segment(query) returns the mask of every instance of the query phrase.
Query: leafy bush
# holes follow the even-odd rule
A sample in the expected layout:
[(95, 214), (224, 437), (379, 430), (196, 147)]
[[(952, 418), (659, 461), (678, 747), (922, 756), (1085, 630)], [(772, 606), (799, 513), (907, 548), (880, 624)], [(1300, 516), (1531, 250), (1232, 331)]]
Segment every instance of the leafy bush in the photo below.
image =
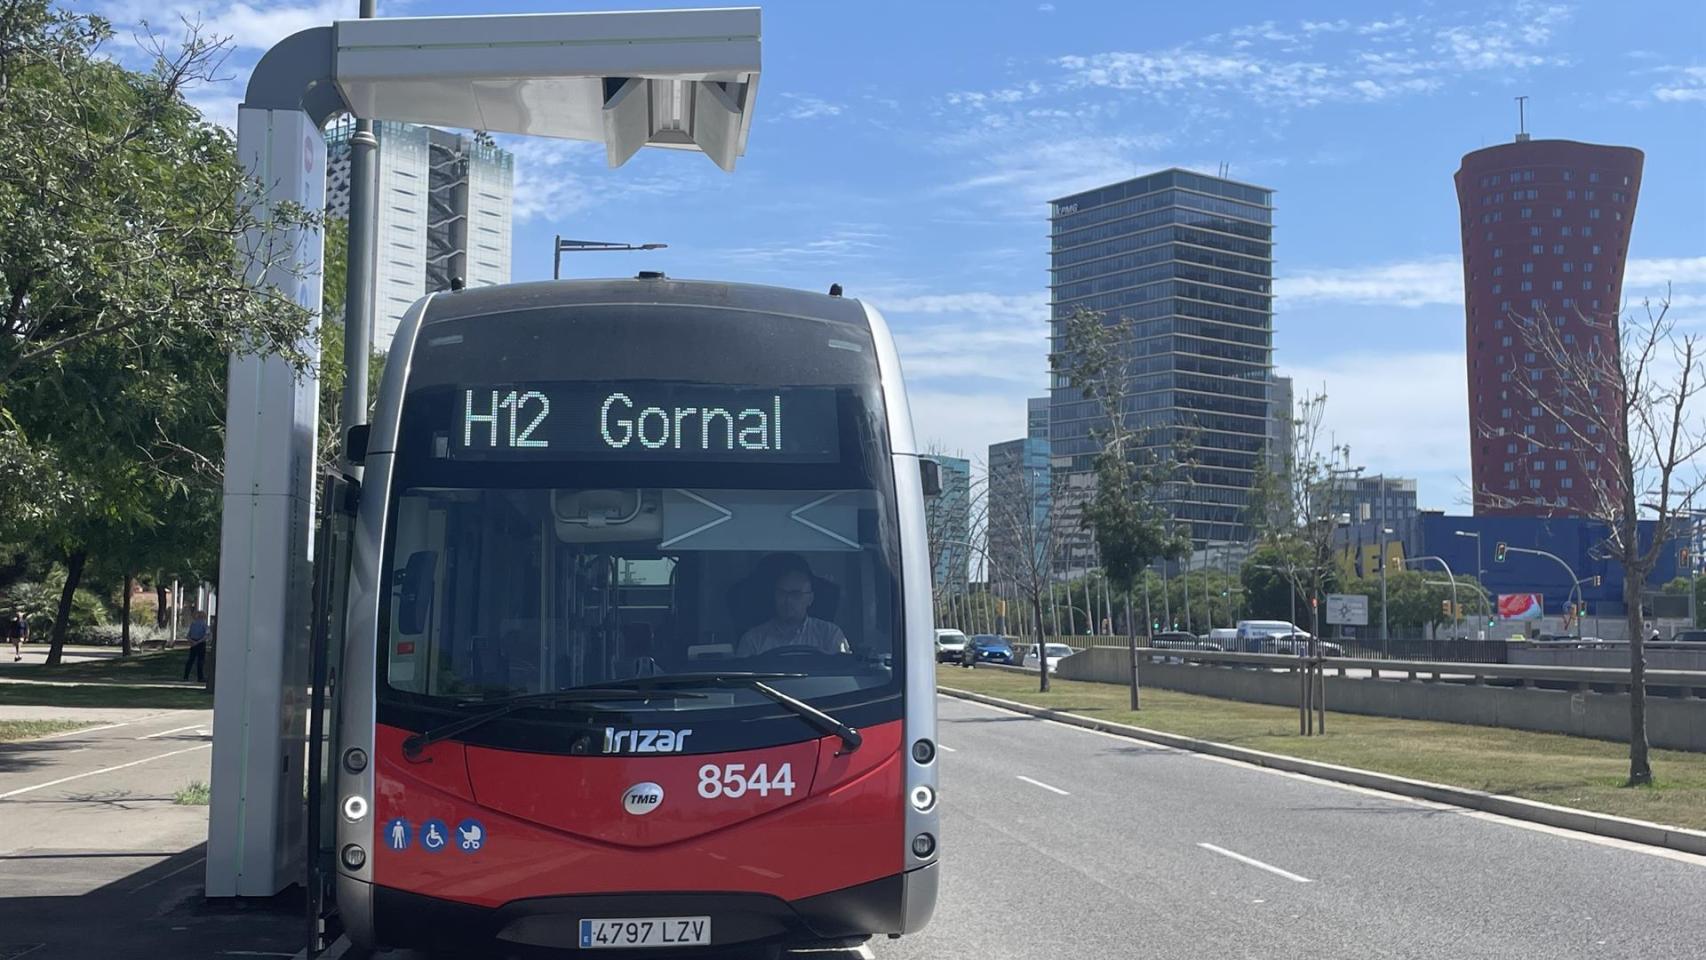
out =
[[(44, 639), (52, 628), (65, 582), (65, 571), (56, 565), (42, 581), (27, 581), (13, 584), (0, 599), (0, 609), (11, 610), (22, 608), (29, 620), (32, 638)], [(74, 631), (83, 628), (107, 624), (110, 620), (106, 606), (97, 595), (88, 590), (80, 588), (73, 593), (68, 629)]]

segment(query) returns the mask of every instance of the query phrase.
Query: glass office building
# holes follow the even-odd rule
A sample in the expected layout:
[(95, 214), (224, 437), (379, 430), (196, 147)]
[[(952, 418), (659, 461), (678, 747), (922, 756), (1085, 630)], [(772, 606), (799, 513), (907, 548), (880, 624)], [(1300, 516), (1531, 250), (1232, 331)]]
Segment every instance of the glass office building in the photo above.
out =
[[(1195, 445), (1188, 479), (1169, 485), (1161, 495), (1170, 513), (1199, 543), (1249, 540), (1247, 510), (1258, 466), (1268, 449), (1272, 404), (1272, 190), (1176, 168), (1057, 199), (1051, 203), (1052, 350), (1062, 349), (1066, 318), (1081, 308), (1102, 312), (1107, 319), (1130, 318), (1134, 329), (1124, 348), (1128, 360), (1125, 422), (1158, 455), (1187, 437)], [(1089, 491), (1096, 444), (1092, 434), (1102, 413), (1057, 373), (1050, 386), (1049, 437), (1056, 507), (1071, 514)], [(1065, 572), (1095, 566), (1088, 538), (1081, 535), (1061, 563)]]

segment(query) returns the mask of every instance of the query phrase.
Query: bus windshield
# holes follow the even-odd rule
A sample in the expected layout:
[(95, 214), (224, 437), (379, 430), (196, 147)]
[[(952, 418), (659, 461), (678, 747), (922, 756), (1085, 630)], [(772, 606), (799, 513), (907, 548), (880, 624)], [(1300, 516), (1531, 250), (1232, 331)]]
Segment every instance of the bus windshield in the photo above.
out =
[[(681, 306), (616, 304), (451, 319), (424, 325), (411, 362), (393, 455), (379, 622), (379, 711), (406, 727), (439, 722), (418, 712), (456, 709), (458, 704), (653, 676), (737, 672), (797, 674), (774, 682), (778, 690), (865, 723), (897, 714), (903, 649), (892, 469), (874, 348), (868, 330), (855, 323)], [(708, 711), (751, 708), (752, 719), (776, 713), (775, 704), (754, 690), (724, 684), (703, 697), (542, 707), (533, 717)]]

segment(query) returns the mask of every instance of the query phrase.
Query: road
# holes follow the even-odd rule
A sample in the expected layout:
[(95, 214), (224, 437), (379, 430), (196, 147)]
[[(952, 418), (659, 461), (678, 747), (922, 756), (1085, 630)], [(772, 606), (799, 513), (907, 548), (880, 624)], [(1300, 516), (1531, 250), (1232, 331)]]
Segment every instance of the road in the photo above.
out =
[[(201, 897), (208, 807), (174, 803), (175, 793), (195, 781), (209, 782), (212, 711), (113, 710), (96, 726), (48, 738), (0, 745), (0, 958), (38, 960), (112, 960), (289, 955), (302, 940), (296, 915), (259, 908), (223, 909), (205, 904)], [(62, 708), (60, 716), (87, 712)], [(6, 707), (8, 717), (21, 708)]]
[(877, 960), (967, 960), (1117, 958), (1309, 957), (1313, 960), (1385, 958), (1698, 958), (1706, 949), (1706, 859), (1561, 831), (1186, 753), (944, 698), (940, 699), (944, 877), (940, 907), (929, 929), (914, 937), (870, 944)]

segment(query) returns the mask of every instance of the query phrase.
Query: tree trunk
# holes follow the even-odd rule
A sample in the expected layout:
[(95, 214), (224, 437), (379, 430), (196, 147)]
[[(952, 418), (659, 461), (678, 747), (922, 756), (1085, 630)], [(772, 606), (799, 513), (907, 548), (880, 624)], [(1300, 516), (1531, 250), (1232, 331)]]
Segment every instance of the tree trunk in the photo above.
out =
[(1649, 785), (1652, 781), (1646, 725), (1644, 644), (1645, 640), (1641, 603), (1642, 589), (1645, 583), (1647, 571), (1633, 569), (1625, 563), (1624, 600), (1626, 605), (1630, 658), (1630, 768), (1627, 786)]
[(157, 578), (156, 595), (156, 630), (165, 629), (168, 623), (169, 592), (166, 586), (160, 585), (162, 581)]
[(73, 596), (80, 582), (87, 556), (86, 551), (79, 549), (69, 555), (67, 559), (67, 575), (58, 606), (57, 613), (50, 637), (50, 647), (46, 661), (47, 665), (57, 665), (62, 662), (64, 642), (72, 608)]
[(129, 657), (131, 653), (131, 631), (132, 575), (127, 573), (124, 580), (122, 604), (121, 639), (121, 657)]
[(1050, 689), (1050, 681), (1047, 663), (1046, 647), (1042, 621), (1040, 596), (1033, 592), (1033, 628), (1034, 640), (1039, 662), (1039, 692), (1048, 693)]

